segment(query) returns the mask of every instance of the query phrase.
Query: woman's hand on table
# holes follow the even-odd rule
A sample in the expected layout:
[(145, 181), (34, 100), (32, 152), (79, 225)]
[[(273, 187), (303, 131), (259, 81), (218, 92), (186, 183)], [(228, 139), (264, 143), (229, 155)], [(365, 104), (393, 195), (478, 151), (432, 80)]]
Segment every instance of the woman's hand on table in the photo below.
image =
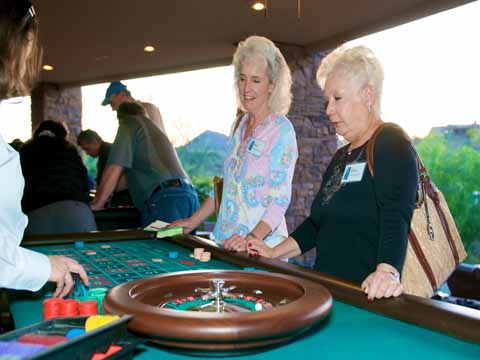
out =
[(246, 251), (246, 238), (242, 236), (237, 234), (233, 234), (233, 235), (226, 239), (222, 242), (225, 249), (227, 250), (239, 252), (242, 251)]
[(274, 249), (266, 245), (264, 241), (261, 239), (257, 238), (253, 236), (248, 236), (247, 239), (247, 250), (249, 255), (254, 256), (261, 256), (269, 258), (273, 258), (274, 256)]
[(192, 221), (188, 218), (184, 218), (186, 219), (180, 219), (176, 220), (168, 225), (167, 228), (170, 227), (180, 226), (183, 227), (183, 234), (188, 234), (192, 232), (194, 230), (195, 226)]
[(76, 260), (63, 256), (48, 256), (51, 266), (51, 272), (48, 280), (56, 283), (57, 287), (53, 295), (55, 297), (63, 297), (67, 295), (74, 287), (75, 283), (70, 273), (77, 273), (85, 285), (88, 286), (88, 278), (86, 273), (83, 267)]
[(403, 285), (401, 284), (398, 271), (392, 266), (388, 264), (382, 263), (377, 266), (376, 271), (372, 273), (365, 279), (361, 285), (361, 287), (367, 295), (369, 301), (371, 301), (375, 298), (379, 299), (382, 298), (396, 297), (403, 293)]

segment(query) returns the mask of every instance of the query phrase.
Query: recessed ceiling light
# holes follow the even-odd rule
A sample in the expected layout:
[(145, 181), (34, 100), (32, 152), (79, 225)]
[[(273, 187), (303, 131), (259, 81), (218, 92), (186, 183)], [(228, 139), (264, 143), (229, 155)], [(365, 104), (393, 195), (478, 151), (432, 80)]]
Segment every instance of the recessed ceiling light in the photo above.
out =
[(54, 70), (54, 67), (51, 65), (46, 64), (42, 66), (42, 69), (48, 71), (50, 71)]
[(151, 52), (155, 51), (155, 48), (153, 46), (149, 45), (147, 46), (145, 46), (144, 49), (145, 52)]
[(255, 1), (252, 5), (251, 7), (252, 9), (257, 11), (261, 11), (265, 9), (265, 4), (263, 2), (259, 1)]

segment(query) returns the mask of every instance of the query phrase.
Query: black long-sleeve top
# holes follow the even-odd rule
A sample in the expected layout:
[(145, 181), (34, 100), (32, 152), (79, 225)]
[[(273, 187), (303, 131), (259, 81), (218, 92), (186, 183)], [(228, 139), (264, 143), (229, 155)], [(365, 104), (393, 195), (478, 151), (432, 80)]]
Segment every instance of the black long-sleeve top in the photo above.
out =
[(320, 190), (313, 202), (310, 216), (290, 235), (297, 241), (303, 253), (316, 246), (317, 254), (315, 265), (316, 270), (334, 275), (360, 284), (370, 273), (374, 272), (378, 263), (389, 263), (401, 272), (406, 252), (407, 236), (415, 204), (417, 181), (418, 176), (415, 155), (410, 143), (404, 137), (400, 128), (383, 128), (376, 140), (374, 154), (374, 180), (370, 174), (366, 165), (361, 181), (341, 185), (341, 180), (346, 164), (366, 162), (367, 143), (348, 154), (348, 145), (339, 149), (332, 159), (325, 173)]
[(41, 136), (27, 143), (21, 148), (20, 155), (22, 170), (25, 180), (25, 185), (24, 194), (22, 200), (22, 209), (26, 213), (58, 201), (69, 200), (79, 201), (88, 204), (89, 200), (89, 191), (87, 171), (75, 147), (62, 139), (45, 136)]

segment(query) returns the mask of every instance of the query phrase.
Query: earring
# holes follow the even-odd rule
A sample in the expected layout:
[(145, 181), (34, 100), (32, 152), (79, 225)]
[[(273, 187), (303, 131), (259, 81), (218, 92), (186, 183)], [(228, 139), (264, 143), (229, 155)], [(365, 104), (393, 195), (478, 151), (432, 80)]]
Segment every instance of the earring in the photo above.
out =
[(367, 109), (370, 114), (372, 110), (372, 106), (370, 103), (368, 106), (367, 104)]

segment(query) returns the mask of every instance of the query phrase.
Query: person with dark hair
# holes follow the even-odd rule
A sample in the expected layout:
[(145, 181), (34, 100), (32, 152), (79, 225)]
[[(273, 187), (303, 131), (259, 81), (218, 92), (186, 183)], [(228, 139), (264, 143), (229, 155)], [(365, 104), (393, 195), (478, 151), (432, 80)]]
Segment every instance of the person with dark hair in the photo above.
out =
[(87, 171), (75, 147), (68, 142), (68, 129), (65, 124), (49, 120), (42, 122), (35, 132), (33, 139), (25, 144), (20, 151), (20, 156), (22, 168), (25, 179), (25, 188), (22, 203), (22, 208), (29, 218), (29, 223), (26, 229), (26, 234), (46, 234), (80, 232), (97, 230), (94, 217), (89, 205), (89, 188)]
[(122, 173), (126, 175), (127, 186), (135, 205), (141, 213), (141, 222), (144, 227), (156, 220), (169, 222), (189, 216), (195, 212), (199, 205), (198, 198), (189, 178), (182, 166), (174, 148), (165, 134), (145, 116), (145, 110), (135, 102), (125, 102), (118, 108), (119, 127), (114, 143), (111, 149), (108, 161), (95, 197), (91, 203), (92, 210), (101, 210), (115, 189), (120, 190), (119, 186)]
[[(97, 166), (97, 176), (95, 180), (98, 187), (101, 182), (102, 177), (109, 155), (112, 144), (104, 141), (98, 133), (88, 128), (87, 130), (81, 131), (77, 137), (77, 143), (88, 155), (94, 158), (98, 157)], [(133, 202), (127, 189), (120, 191), (116, 191), (112, 196), (108, 203), (108, 207), (125, 206), (132, 206)]]
[(21, 150), (20, 149), (23, 145), (24, 144), (22, 140), (18, 138), (15, 138), (9, 145), (17, 151)]
[[(74, 283), (70, 272), (78, 273), (85, 284), (88, 285), (88, 278), (84, 269), (76, 260), (62, 256), (46, 256), (19, 246), (27, 223), (27, 218), (21, 210), (21, 200), (23, 192), (24, 180), (22, 175), (18, 153), (6, 143), (0, 134), (0, 186), (2, 190), (0, 194), (0, 265), (0, 287), (35, 291), (39, 289), (48, 281), (53, 281), (57, 285), (54, 296), (64, 296), (70, 292)], [(33, 6), (29, 0), (1, 0), (0, 5), (0, 100), (15, 96), (27, 95), (37, 79), (41, 55), (41, 51), (38, 39), (38, 20)]]
[(106, 165), (112, 144), (104, 141), (97, 132), (87, 129), (88, 130), (81, 131), (77, 137), (77, 144), (90, 156), (94, 158), (98, 157), (97, 168), (97, 175), (96, 179), (97, 185), (101, 182), (102, 175)]

